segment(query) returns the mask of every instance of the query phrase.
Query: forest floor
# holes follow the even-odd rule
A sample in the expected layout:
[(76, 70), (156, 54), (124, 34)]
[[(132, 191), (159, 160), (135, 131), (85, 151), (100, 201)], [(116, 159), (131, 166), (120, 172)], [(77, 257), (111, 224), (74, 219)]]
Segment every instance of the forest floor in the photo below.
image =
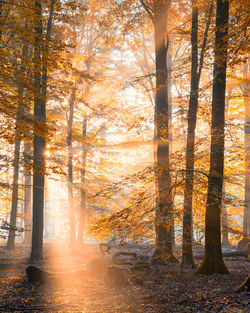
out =
[[(226, 258), (225, 262), (232, 275), (196, 275), (190, 270), (183, 271), (178, 264), (174, 265), (157, 266), (149, 270), (140, 270), (132, 273), (129, 266), (123, 266), (123, 272), (129, 279), (134, 278), (127, 287), (108, 287), (103, 281), (88, 277), (70, 280), (66, 279), (47, 285), (31, 284), (27, 279), (25, 272), (29, 250), (18, 246), (16, 250), (10, 252), (0, 249), (0, 312), (47, 312), (118, 313), (132, 313), (139, 312), (166, 313), (176, 312), (180, 313), (191, 312), (216, 312), (250, 312), (250, 294), (245, 292), (236, 293), (236, 287), (243, 282), (249, 274), (249, 259), (242, 257)], [(45, 259), (42, 268), (52, 272), (63, 272), (71, 270), (83, 269), (90, 260), (101, 256), (97, 245), (86, 245), (82, 254), (75, 253), (66, 245), (61, 244), (47, 245), (45, 247)]]

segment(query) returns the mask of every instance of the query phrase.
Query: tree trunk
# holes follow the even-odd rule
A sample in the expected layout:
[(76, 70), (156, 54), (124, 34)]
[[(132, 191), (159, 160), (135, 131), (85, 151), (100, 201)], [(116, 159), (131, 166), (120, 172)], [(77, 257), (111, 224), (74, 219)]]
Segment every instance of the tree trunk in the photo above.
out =
[(4, 10), (3, 6), (5, 2), (4, 0), (0, 0), (0, 42), (2, 39), (2, 28), (4, 24), (3, 11)]
[(198, 13), (197, 0), (192, 0), (192, 26), (191, 37), (192, 53), (191, 76), (191, 85), (189, 105), (188, 116), (188, 126), (186, 158), (186, 174), (185, 185), (184, 198), (183, 221), (183, 236), (182, 259), (182, 266), (190, 266), (194, 268), (195, 266), (193, 258), (192, 245), (192, 198), (193, 194), (194, 170), (194, 161), (195, 139), (195, 132), (197, 115), (198, 99), (198, 87), (199, 83), (198, 74)]
[(86, 210), (85, 204), (86, 200), (85, 183), (86, 168), (87, 152), (86, 138), (87, 132), (87, 115), (85, 115), (83, 121), (83, 130), (82, 135), (83, 133), (84, 142), (82, 152), (82, 160), (81, 179), (81, 194), (80, 213), (79, 227), (78, 234), (78, 242), (79, 244), (83, 244), (83, 233), (85, 224)]
[(156, 231), (156, 238), (155, 249), (153, 257), (154, 260), (165, 261), (165, 260), (177, 262), (176, 258), (173, 255), (172, 245), (173, 243), (173, 209), (171, 183), (169, 156), (169, 118), (168, 95), (168, 91), (167, 82), (168, 78), (167, 67), (167, 52), (166, 35), (167, 13), (167, 6), (166, 1), (161, 1), (155, 10), (154, 19), (155, 43), (156, 67), (156, 88), (155, 111), (155, 136), (154, 140), (156, 163), (157, 185), (157, 201), (155, 227)]
[(42, 4), (41, 0), (35, 0), (35, 21), (34, 56), (34, 110), (35, 124), (35, 131), (33, 143), (33, 216), (32, 239), (32, 247), (30, 259), (32, 262), (41, 261), (42, 259), (43, 235), (44, 221), (44, 195), (45, 173), (45, 156), (44, 156), (46, 144), (45, 136), (46, 128), (46, 107), (47, 85), (47, 70), (48, 48), (51, 32), (54, 8), (54, 0), (51, 1), (45, 44), (43, 45), (42, 37), (43, 33), (42, 28)]
[[(244, 64), (243, 70), (243, 74), (245, 82), (243, 88), (244, 92), (245, 114), (245, 204), (244, 208), (243, 225), (243, 238), (246, 239), (250, 240), (250, 112), (248, 96), (249, 94), (249, 84), (247, 81), (249, 63), (250, 62)], [(249, 57), (248, 60), (249, 61)]]
[[(169, 125), (169, 150), (170, 158), (173, 152), (173, 145), (172, 126), (172, 95), (171, 91), (172, 83), (172, 50), (171, 52), (172, 44), (170, 38), (168, 42), (167, 59), (167, 69), (168, 81), (167, 85), (168, 91), (168, 99)], [(173, 206), (172, 225), (172, 239), (173, 249), (175, 246), (175, 230), (174, 211), (174, 194), (173, 196), (172, 202)], [(169, 167), (171, 171), (171, 161)]]
[(198, 12), (197, 1), (192, 1), (192, 26), (191, 37), (192, 53), (191, 76), (191, 84), (189, 105), (188, 118), (188, 125), (186, 157), (186, 171), (184, 195), (183, 224), (183, 236), (182, 259), (182, 266), (189, 266), (194, 267), (194, 264), (192, 248), (193, 233), (192, 218), (192, 201), (193, 195), (194, 173), (195, 132), (197, 115), (199, 83), (203, 65), (206, 46), (213, 8), (213, 2), (210, 3), (208, 12), (208, 16), (201, 49), (199, 69), (198, 68)]
[[(222, 239), (222, 246), (226, 247), (230, 247), (229, 239), (228, 226), (228, 217), (226, 204), (225, 199), (226, 195), (225, 190), (225, 181), (223, 178), (222, 196), (221, 213)], [(228, 118), (228, 114), (227, 114), (229, 107), (230, 95), (231, 97), (232, 90), (230, 89), (227, 96), (225, 106), (225, 124)]]
[(222, 246), (226, 247), (230, 247), (228, 229), (228, 218), (226, 205), (225, 200), (225, 183), (223, 180), (222, 195), (221, 213), (222, 232)]
[(32, 244), (31, 243), (31, 239), (32, 221), (31, 206), (32, 202), (31, 197), (31, 180), (32, 182), (31, 175), (31, 170), (28, 163), (29, 161), (29, 157), (31, 153), (31, 145), (29, 142), (25, 142), (27, 143), (24, 143), (24, 158), (26, 166), (24, 177), (25, 178), (24, 189), (24, 243), (28, 245)]
[[(17, 215), (18, 199), (18, 191), (19, 169), (20, 147), (19, 129), (18, 129), (21, 117), (21, 103), (19, 106), (17, 117), (15, 133), (15, 137), (14, 156), (14, 163), (13, 161), (14, 169), (13, 177), (12, 196), (11, 214), (10, 219), (10, 227), (9, 231), (7, 244), (6, 248), (9, 249), (14, 249), (15, 245), (15, 239), (16, 219)], [(18, 92), (20, 100), (23, 95), (23, 88), (18, 87)]]
[(68, 152), (68, 199), (69, 211), (70, 233), (70, 242), (71, 244), (75, 244), (76, 239), (75, 228), (75, 211), (74, 207), (73, 188), (73, 163), (72, 142), (72, 131), (74, 111), (75, 97), (75, 90), (73, 90), (69, 101), (69, 107), (68, 128), (67, 140)]
[(229, 1), (217, 0), (216, 26), (215, 41), (214, 64), (213, 83), (212, 106), (211, 142), (210, 169), (208, 181), (208, 189), (205, 222), (205, 253), (204, 258), (200, 267), (197, 273), (205, 274), (214, 273), (227, 274), (228, 272), (223, 260), (221, 245), (221, 223), (220, 219), (222, 194), (223, 173), (224, 161), (224, 135), (225, 113), (225, 101), (226, 79), (227, 56), (228, 38), (228, 27), (229, 5)]
[[(22, 81), (17, 81), (18, 89), (18, 102), (19, 100), (17, 115), (16, 120), (15, 137), (14, 156), (14, 160), (13, 164), (14, 166), (12, 194), (12, 204), (11, 208), (10, 227), (6, 249), (14, 249), (15, 243), (15, 234), (16, 222), (18, 203), (18, 193), (19, 185), (18, 187), (20, 161), (19, 163), (20, 155), (20, 146), (21, 142), (20, 135), (20, 124), (22, 120), (24, 111), (23, 96), (24, 91), (22, 85)], [(21, 59), (20, 71), (19, 75), (23, 75), (25, 71), (25, 67), (24, 63), (27, 56), (28, 51), (28, 47), (24, 42), (23, 49)], [(18, 79), (21, 80), (21, 77)]]
[[(34, 106), (35, 130), (33, 144), (33, 212), (32, 235), (32, 247), (30, 259), (32, 262), (41, 261), (42, 259), (43, 235), (43, 222), (44, 200), (44, 180), (45, 160), (44, 156), (45, 148), (45, 140), (44, 136), (45, 134), (46, 116), (45, 103), (42, 99), (41, 86), (41, 79), (42, 63), (41, 59), (42, 39), (42, 5), (41, 0), (35, 0), (35, 18), (34, 53)], [(42, 127), (42, 133), (36, 129)]]

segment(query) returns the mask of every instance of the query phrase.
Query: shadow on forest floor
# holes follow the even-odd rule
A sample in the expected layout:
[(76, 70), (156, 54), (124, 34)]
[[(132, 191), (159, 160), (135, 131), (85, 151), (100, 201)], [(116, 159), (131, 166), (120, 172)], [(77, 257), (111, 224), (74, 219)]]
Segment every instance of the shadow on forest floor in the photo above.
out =
[[(88, 276), (71, 279), (62, 279), (51, 284), (38, 285), (29, 283), (25, 274), (29, 252), (27, 248), (18, 247), (15, 251), (6, 253), (2, 248), (0, 252), (0, 312), (69, 312), (100, 313), (129, 313), (142, 312), (163, 313), (180, 312), (178, 313), (193, 312), (249, 312), (250, 296), (246, 293), (235, 293), (236, 288), (246, 277), (249, 273), (249, 259), (239, 257), (232, 259), (228, 258), (224, 259), (232, 275), (193, 275), (192, 271), (181, 271), (179, 265), (163, 266), (158, 266), (150, 271), (145, 269), (132, 273), (127, 265), (123, 267), (123, 273), (134, 280), (128, 286), (112, 288), (107, 286), (103, 280)], [(45, 249), (45, 258), (42, 268), (51, 272), (64, 272), (83, 269), (90, 260), (100, 256), (99, 248), (95, 245), (84, 245), (81, 255), (74, 253), (67, 245), (57, 244), (46, 244)]]

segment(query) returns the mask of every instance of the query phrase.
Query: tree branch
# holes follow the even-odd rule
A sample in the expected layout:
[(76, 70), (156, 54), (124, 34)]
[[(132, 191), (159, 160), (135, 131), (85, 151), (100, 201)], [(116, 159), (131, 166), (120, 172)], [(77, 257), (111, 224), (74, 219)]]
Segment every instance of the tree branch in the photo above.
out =
[(154, 19), (154, 16), (151, 10), (146, 4), (144, 1), (145, 0), (139, 0), (141, 4), (145, 10), (152, 21), (153, 23)]
[(208, 17), (206, 25), (206, 28), (204, 34), (202, 46), (201, 51), (200, 58), (200, 62), (198, 72), (198, 83), (200, 80), (201, 72), (203, 67), (204, 59), (204, 57), (206, 46), (207, 41), (208, 37), (209, 25), (210, 27), (211, 20), (213, 9), (213, 1), (210, 2)]

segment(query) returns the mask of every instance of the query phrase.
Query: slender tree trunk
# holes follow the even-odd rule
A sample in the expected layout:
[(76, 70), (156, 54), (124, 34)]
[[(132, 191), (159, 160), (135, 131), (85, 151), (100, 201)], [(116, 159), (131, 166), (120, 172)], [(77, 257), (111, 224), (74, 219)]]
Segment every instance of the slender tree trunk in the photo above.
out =
[(249, 97), (249, 84), (247, 80), (248, 73), (249, 63), (250, 58), (248, 58), (248, 63), (245, 63), (243, 67), (243, 74), (245, 82), (243, 88), (244, 92), (245, 114), (245, 204), (244, 208), (243, 225), (243, 239), (247, 239), (250, 240), (250, 109), (248, 97)]
[(210, 4), (207, 21), (201, 51), (199, 69), (198, 68), (198, 13), (197, 0), (192, 0), (192, 20), (191, 43), (192, 48), (191, 77), (191, 83), (189, 104), (188, 117), (188, 124), (186, 156), (186, 168), (184, 196), (183, 223), (183, 235), (182, 258), (182, 266), (188, 266), (194, 268), (195, 266), (193, 258), (192, 244), (193, 238), (192, 211), (193, 188), (194, 180), (195, 143), (195, 130), (196, 126), (199, 91), (199, 84), (202, 68), (203, 68), (204, 54), (206, 47), (207, 40), (213, 7), (212, 1)]
[[(222, 246), (226, 247), (230, 247), (229, 239), (228, 226), (228, 217), (226, 204), (225, 197), (226, 196), (225, 189), (225, 179), (223, 178), (222, 196), (221, 213), (221, 217), (222, 235)], [(228, 112), (230, 97), (232, 92), (231, 88), (228, 92), (228, 94), (225, 103), (225, 123), (227, 122), (228, 116), (227, 112)]]
[(225, 113), (225, 101), (226, 79), (227, 58), (228, 36), (229, 0), (217, 0), (216, 27), (215, 41), (214, 64), (213, 83), (212, 106), (211, 142), (210, 169), (208, 181), (208, 189), (205, 222), (205, 253), (204, 258), (198, 272), (202, 274), (215, 273), (226, 274), (228, 271), (223, 261), (221, 245), (221, 221), (220, 217), (221, 211), (222, 187), (223, 179), (224, 155), (224, 135)]
[(43, 229), (44, 223), (43, 219), (44, 205), (44, 183), (45, 159), (44, 155), (45, 149), (45, 138), (46, 116), (46, 112), (45, 103), (42, 98), (42, 92), (41, 87), (42, 79), (41, 75), (42, 69), (41, 50), (42, 52), (42, 4), (41, 0), (35, 0), (35, 17), (34, 15), (35, 22), (34, 49), (34, 107), (35, 127), (35, 131), (33, 143), (33, 212), (32, 235), (32, 249), (30, 258), (31, 262), (40, 262), (42, 259), (43, 235)]
[(226, 247), (230, 247), (229, 239), (228, 226), (228, 218), (226, 205), (225, 200), (225, 181), (223, 181), (222, 196), (221, 214), (222, 232), (222, 246)]
[(75, 97), (75, 90), (73, 90), (69, 101), (69, 107), (68, 128), (67, 140), (68, 152), (68, 197), (69, 211), (70, 233), (70, 240), (71, 244), (75, 244), (76, 239), (75, 228), (75, 210), (74, 206), (73, 187), (73, 163), (72, 142), (72, 131), (74, 111)]
[(31, 239), (32, 221), (31, 207), (32, 203), (31, 195), (32, 191), (31, 186), (32, 179), (32, 175), (31, 170), (28, 163), (29, 163), (29, 157), (31, 153), (31, 145), (29, 142), (25, 142), (24, 145), (24, 161), (27, 166), (26, 167), (24, 177), (25, 180), (24, 185), (24, 243), (28, 245), (32, 244), (31, 243)]
[[(14, 249), (15, 245), (15, 239), (16, 219), (17, 215), (18, 199), (18, 191), (19, 169), (20, 147), (19, 129), (18, 124), (20, 123), (21, 115), (21, 105), (19, 105), (18, 114), (16, 124), (15, 136), (14, 157), (14, 163), (13, 161), (14, 169), (13, 179), (12, 196), (12, 202), (11, 211), (10, 222), (10, 226), (7, 244), (6, 248), (9, 249)], [(23, 89), (18, 87), (18, 91), (20, 100), (23, 94)]]
[(35, 25), (34, 48), (34, 115), (36, 124), (33, 145), (33, 216), (32, 239), (32, 247), (30, 259), (32, 262), (41, 261), (42, 259), (43, 238), (44, 218), (44, 196), (45, 174), (45, 156), (44, 156), (46, 144), (45, 136), (46, 128), (46, 107), (47, 85), (47, 69), (48, 49), (51, 32), (54, 8), (54, 0), (51, 1), (45, 44), (43, 46), (42, 35), (43, 37), (42, 24), (42, 4), (41, 0), (35, 0)]
[(0, 0), (0, 42), (2, 38), (2, 33), (3, 19), (3, 5), (4, 1), (2, 0)]
[(155, 227), (156, 231), (156, 238), (155, 249), (153, 257), (155, 261), (163, 261), (167, 260), (173, 262), (177, 262), (177, 259), (173, 255), (173, 209), (171, 183), (169, 155), (169, 117), (168, 94), (168, 90), (167, 83), (168, 79), (167, 66), (167, 50), (166, 35), (167, 13), (168, 5), (167, 7), (166, 1), (161, 1), (157, 5), (154, 16), (155, 45), (156, 65), (156, 88), (155, 111), (155, 136), (154, 141), (156, 162), (157, 184), (157, 201)]
[[(15, 236), (16, 220), (18, 204), (18, 191), (19, 187), (18, 185), (19, 175), (20, 143), (21, 145), (20, 132), (20, 123), (21, 123), (24, 111), (23, 95), (24, 91), (22, 86), (21, 77), (19, 77), (19, 81), (17, 81), (18, 89), (18, 100), (19, 102), (17, 115), (16, 120), (15, 136), (14, 157), (14, 164), (13, 162), (14, 168), (13, 178), (12, 201), (11, 212), (10, 223), (11, 227), (9, 231), (9, 234), (6, 249), (14, 249), (15, 243)], [(20, 74), (18, 75), (23, 75), (25, 68), (24, 62), (28, 52), (28, 48), (26, 43), (24, 43), (23, 46), (20, 69)]]
[[(172, 126), (172, 90), (171, 92), (172, 84), (172, 50), (171, 52), (172, 45), (171, 40), (168, 41), (167, 60), (167, 67), (168, 81), (167, 86), (168, 90), (168, 94), (169, 122), (169, 152), (170, 156), (172, 155), (173, 151), (173, 145)], [(174, 211), (174, 195), (172, 201), (173, 206), (172, 225), (172, 239), (173, 247), (175, 247), (175, 230)], [(171, 166), (171, 161), (170, 164), (170, 170), (172, 169)]]
[(188, 130), (187, 141), (186, 164), (186, 173), (185, 186), (184, 199), (183, 222), (183, 236), (182, 259), (182, 266), (190, 266), (195, 267), (193, 258), (192, 245), (192, 207), (193, 185), (194, 177), (193, 173), (194, 167), (195, 133), (197, 115), (198, 97), (198, 87), (199, 83), (198, 78), (198, 13), (197, 0), (192, 0), (192, 26), (191, 37), (192, 53), (191, 76), (191, 85), (189, 106), (188, 115)]
[(80, 211), (80, 215), (78, 235), (78, 242), (83, 245), (83, 233), (85, 224), (86, 212), (86, 204), (85, 179), (86, 171), (87, 151), (86, 139), (87, 131), (87, 115), (85, 115), (83, 121), (83, 132), (82, 132), (84, 140), (84, 143), (82, 151), (82, 160), (81, 179), (81, 196)]

